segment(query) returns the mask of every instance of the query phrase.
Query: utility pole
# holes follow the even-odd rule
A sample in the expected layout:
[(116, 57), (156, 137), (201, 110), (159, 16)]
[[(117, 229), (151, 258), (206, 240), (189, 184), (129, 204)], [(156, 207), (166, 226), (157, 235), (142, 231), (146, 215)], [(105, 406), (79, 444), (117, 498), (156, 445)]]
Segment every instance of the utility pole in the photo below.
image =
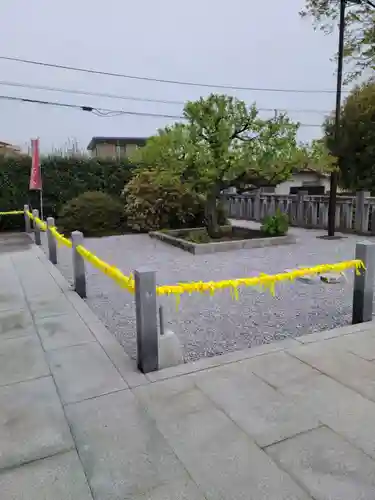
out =
[[(338, 151), (340, 140), (340, 121), (341, 105), (342, 83), (343, 61), (344, 42), (345, 24), (345, 20), (346, 0), (340, 0), (339, 38), (338, 56), (337, 79), (336, 97), (335, 116), (334, 139), (336, 153)], [(330, 189), (328, 215), (328, 237), (333, 237), (335, 234), (335, 227), (336, 205), (337, 198), (338, 176), (338, 171), (332, 171), (330, 178)], [(339, 163), (337, 167), (341, 167)]]

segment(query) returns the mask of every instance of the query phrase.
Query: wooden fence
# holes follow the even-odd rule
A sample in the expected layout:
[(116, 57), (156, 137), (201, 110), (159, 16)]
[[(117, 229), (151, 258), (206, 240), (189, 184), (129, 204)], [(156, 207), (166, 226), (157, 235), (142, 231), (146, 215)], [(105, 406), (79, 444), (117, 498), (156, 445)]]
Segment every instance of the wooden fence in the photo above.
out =
[[(326, 229), (328, 222), (328, 212), (329, 196), (310, 196), (303, 191), (295, 195), (280, 195), (261, 193), (224, 195), (223, 198), (229, 218), (257, 221), (261, 221), (268, 215), (273, 215), (278, 209), (288, 215), (290, 224), (294, 226), (309, 228)], [(343, 232), (354, 232), (362, 234), (375, 234), (375, 197), (370, 197), (368, 192), (361, 191), (355, 196), (337, 196), (337, 203), (335, 225), (336, 229)]]

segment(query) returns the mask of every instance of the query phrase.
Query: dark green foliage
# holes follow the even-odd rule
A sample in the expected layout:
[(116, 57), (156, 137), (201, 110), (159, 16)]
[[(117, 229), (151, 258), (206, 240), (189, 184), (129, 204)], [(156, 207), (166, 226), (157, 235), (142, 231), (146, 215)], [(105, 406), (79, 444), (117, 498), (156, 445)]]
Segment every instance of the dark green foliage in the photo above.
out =
[(261, 230), (265, 235), (270, 236), (281, 236), (285, 235), (288, 231), (289, 222), (288, 220), (288, 216), (279, 210), (277, 210), (274, 216), (266, 216), (262, 223)]
[[(42, 158), (42, 166), (44, 209), (45, 216), (56, 216), (63, 204), (75, 197), (87, 191), (100, 191), (119, 196), (131, 175), (132, 166), (124, 161), (107, 160), (73, 157), (68, 158), (56, 156)], [(15, 158), (0, 156), (0, 211), (23, 209), (24, 204), (29, 204), (34, 208), (39, 208), (39, 192), (29, 192), (29, 181), (31, 165), (31, 159), (28, 155)], [(22, 216), (0, 217), (0, 229), (7, 228), (17, 228), (17, 223), (22, 226)]]
[(87, 192), (73, 199), (64, 205), (58, 215), (58, 227), (61, 232), (68, 234), (75, 230), (82, 231), (85, 236), (105, 236), (122, 233), (125, 228), (123, 209), (123, 204), (119, 198), (105, 193), (95, 192)]
[[(173, 229), (203, 227), (205, 223), (205, 201), (203, 196), (196, 193), (175, 177), (160, 176), (156, 170), (144, 170), (138, 172), (126, 186), (123, 193), (126, 200), (125, 211), (128, 226), (137, 231), (145, 231), (165, 229)], [(226, 220), (224, 209), (219, 206), (218, 211), (219, 224), (225, 224)]]
[(369, 81), (355, 88), (347, 98), (344, 103), (341, 111), (339, 140), (336, 146), (334, 131), (334, 117), (329, 118), (325, 124), (326, 139), (329, 150), (339, 158), (340, 176), (340, 184), (346, 189), (355, 191), (364, 189), (375, 191), (375, 81)]

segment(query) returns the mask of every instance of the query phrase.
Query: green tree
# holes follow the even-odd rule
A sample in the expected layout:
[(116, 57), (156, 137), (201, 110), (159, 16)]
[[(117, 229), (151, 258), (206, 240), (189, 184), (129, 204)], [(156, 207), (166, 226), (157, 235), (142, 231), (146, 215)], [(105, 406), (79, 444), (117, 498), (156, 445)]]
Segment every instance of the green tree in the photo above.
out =
[(344, 188), (352, 190), (367, 189), (371, 191), (375, 191), (375, 81), (371, 80), (356, 87), (345, 100), (341, 110), (339, 140), (337, 147), (334, 138), (334, 126), (335, 120), (333, 115), (327, 119), (325, 125), (326, 143), (330, 152), (340, 158), (340, 183)]
[[(345, 36), (344, 55), (347, 65), (346, 81), (352, 80), (359, 76), (365, 69), (374, 69), (375, 63), (375, 9), (365, 0), (347, 0), (345, 22)], [(305, 0), (305, 9), (300, 13), (302, 17), (308, 17), (312, 18), (315, 28), (321, 30), (326, 33), (331, 33), (338, 22), (340, 6), (340, 0)]]
[(248, 108), (243, 101), (230, 96), (213, 94), (196, 102), (188, 102), (183, 110), (187, 124), (179, 123), (160, 131), (158, 135), (150, 139), (144, 148), (138, 150), (133, 160), (159, 170), (160, 175), (177, 177), (191, 189), (205, 195), (207, 228), (211, 238), (221, 233), (217, 218), (217, 201), (222, 190), (232, 187), (242, 190), (249, 190), (268, 184), (273, 185), (285, 180), (290, 176), (293, 169), (298, 167), (302, 157), (307, 153), (306, 149), (297, 147), (296, 135), (299, 124), (292, 123), (286, 115), (281, 114), (269, 120), (260, 119), (255, 105)]

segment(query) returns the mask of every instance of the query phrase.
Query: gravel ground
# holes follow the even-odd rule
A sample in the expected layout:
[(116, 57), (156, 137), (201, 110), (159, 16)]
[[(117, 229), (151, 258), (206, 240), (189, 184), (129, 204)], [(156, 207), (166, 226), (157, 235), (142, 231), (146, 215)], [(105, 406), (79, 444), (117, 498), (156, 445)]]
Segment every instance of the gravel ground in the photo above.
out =
[[(348, 282), (330, 285), (319, 282), (312, 284), (298, 282), (279, 284), (275, 297), (254, 288), (243, 288), (237, 301), (231, 298), (229, 291), (217, 292), (212, 298), (199, 294), (183, 297), (178, 308), (174, 297), (162, 298), (166, 326), (177, 334), (184, 347), (185, 359), (190, 361), (273, 341), (350, 324), (352, 296), (352, 271), (347, 271)], [(292, 228), (291, 231), (299, 240), (293, 245), (226, 252), (209, 255), (196, 256), (153, 239), (146, 235), (129, 235), (87, 239), (85, 245), (100, 257), (128, 274), (138, 267), (147, 266), (157, 271), (157, 284), (172, 284), (179, 281), (214, 280), (252, 276), (263, 272), (272, 274), (291, 268), (336, 262), (354, 258), (356, 241), (365, 239), (359, 236), (349, 235), (340, 240), (329, 241), (316, 238), (325, 232)], [(88, 304), (116, 337), (130, 355), (135, 356), (135, 311), (133, 297), (101, 273), (87, 264)], [(71, 254), (68, 248), (60, 248), (58, 269), (71, 281)]]

